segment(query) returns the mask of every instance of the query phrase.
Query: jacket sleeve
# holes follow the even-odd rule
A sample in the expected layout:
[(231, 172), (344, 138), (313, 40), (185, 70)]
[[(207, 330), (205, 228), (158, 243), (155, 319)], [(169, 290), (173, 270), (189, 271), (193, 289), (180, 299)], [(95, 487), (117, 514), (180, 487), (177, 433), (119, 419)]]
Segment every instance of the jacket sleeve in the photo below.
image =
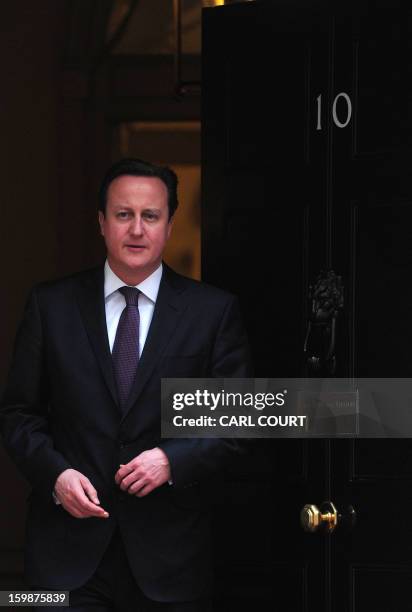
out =
[(42, 326), (36, 288), (30, 294), (16, 338), (10, 371), (3, 396), (0, 403), (0, 430), (5, 448), (33, 488), (51, 498), (56, 479), (61, 472), (71, 467), (62, 455), (54, 449), (53, 442), (48, 425), (48, 387)]
[[(226, 467), (236, 460), (236, 456), (246, 453), (251, 442), (247, 439), (225, 438), (192, 438), (190, 439), (167, 439), (159, 444), (168, 457), (170, 463), (173, 485), (178, 486), (188, 486), (201, 479), (209, 477)], [(231, 297), (223, 313), (215, 340), (210, 361), (209, 376), (217, 378), (247, 378), (253, 376), (248, 342), (241, 316), (237, 298)]]

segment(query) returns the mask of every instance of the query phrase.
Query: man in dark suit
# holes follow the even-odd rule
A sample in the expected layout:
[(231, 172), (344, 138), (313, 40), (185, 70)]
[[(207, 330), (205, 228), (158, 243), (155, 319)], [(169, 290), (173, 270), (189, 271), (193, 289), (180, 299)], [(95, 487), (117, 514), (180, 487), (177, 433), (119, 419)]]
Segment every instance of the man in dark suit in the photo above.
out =
[(40, 284), (31, 291), (17, 339), (10, 373), (0, 411), (0, 423), (5, 446), (31, 485), (26, 534), (26, 577), (32, 587), (71, 590), (71, 609), (120, 610), (161, 610), (179, 612), (198, 612), (210, 609), (211, 568), (208, 501), (213, 494), (213, 478), (243, 450), (235, 439), (162, 439), (160, 435), (160, 381), (162, 377), (250, 377), (249, 353), (236, 299), (228, 293), (178, 275), (162, 263), (162, 254), (171, 230), (177, 203), (177, 178), (171, 170), (136, 160), (122, 160), (110, 168), (103, 181), (100, 196), (99, 225), (107, 247), (106, 265), (61, 280)]

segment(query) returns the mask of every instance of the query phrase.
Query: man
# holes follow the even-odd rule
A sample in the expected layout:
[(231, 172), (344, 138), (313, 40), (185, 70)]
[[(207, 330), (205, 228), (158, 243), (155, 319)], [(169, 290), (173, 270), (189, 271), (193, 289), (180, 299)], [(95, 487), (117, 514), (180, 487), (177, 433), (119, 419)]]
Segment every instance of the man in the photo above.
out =
[(196, 612), (210, 609), (211, 570), (208, 502), (213, 494), (213, 478), (243, 450), (237, 440), (209, 439), (160, 439), (160, 381), (162, 377), (241, 377), (250, 375), (248, 348), (235, 297), (222, 291), (178, 275), (162, 263), (162, 254), (170, 234), (177, 205), (177, 178), (171, 170), (130, 158), (116, 163), (105, 175), (100, 192), (99, 226), (107, 247), (106, 265), (64, 279), (39, 285), (31, 291), (17, 339), (11, 370), (0, 411), (0, 422), (5, 446), (33, 487), (29, 504), (26, 538), (26, 577), (32, 587), (71, 590), (71, 608), (77, 610), (145, 610)]

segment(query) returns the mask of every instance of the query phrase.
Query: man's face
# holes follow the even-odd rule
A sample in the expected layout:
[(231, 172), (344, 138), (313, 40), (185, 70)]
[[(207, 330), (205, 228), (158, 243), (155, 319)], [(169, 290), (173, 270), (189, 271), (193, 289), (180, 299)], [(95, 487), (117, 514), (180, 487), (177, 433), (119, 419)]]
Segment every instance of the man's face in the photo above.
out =
[(170, 235), (172, 223), (168, 218), (168, 190), (162, 180), (156, 177), (140, 177), (125, 175), (115, 179), (110, 183), (107, 193), (106, 213), (99, 212), (99, 221), (101, 232), (105, 240), (110, 268), (127, 284), (135, 285), (143, 281), (159, 266), (166, 243)]

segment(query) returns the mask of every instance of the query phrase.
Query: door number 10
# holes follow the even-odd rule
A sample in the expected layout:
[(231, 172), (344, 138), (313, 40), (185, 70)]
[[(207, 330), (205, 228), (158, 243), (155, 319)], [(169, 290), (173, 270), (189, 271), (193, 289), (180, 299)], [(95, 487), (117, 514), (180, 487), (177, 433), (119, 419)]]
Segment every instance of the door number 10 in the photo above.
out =
[[(332, 110), (332, 114), (333, 120), (335, 124), (338, 128), (343, 128), (347, 127), (350, 122), (352, 114), (352, 104), (349, 96), (344, 92), (340, 92), (342, 93), (337, 94), (333, 101)], [(343, 121), (340, 120), (337, 115), (337, 103), (341, 97), (346, 103), (346, 119)], [(316, 98), (317, 102), (317, 131), (322, 130), (321, 117), (322, 96), (321, 94)]]

